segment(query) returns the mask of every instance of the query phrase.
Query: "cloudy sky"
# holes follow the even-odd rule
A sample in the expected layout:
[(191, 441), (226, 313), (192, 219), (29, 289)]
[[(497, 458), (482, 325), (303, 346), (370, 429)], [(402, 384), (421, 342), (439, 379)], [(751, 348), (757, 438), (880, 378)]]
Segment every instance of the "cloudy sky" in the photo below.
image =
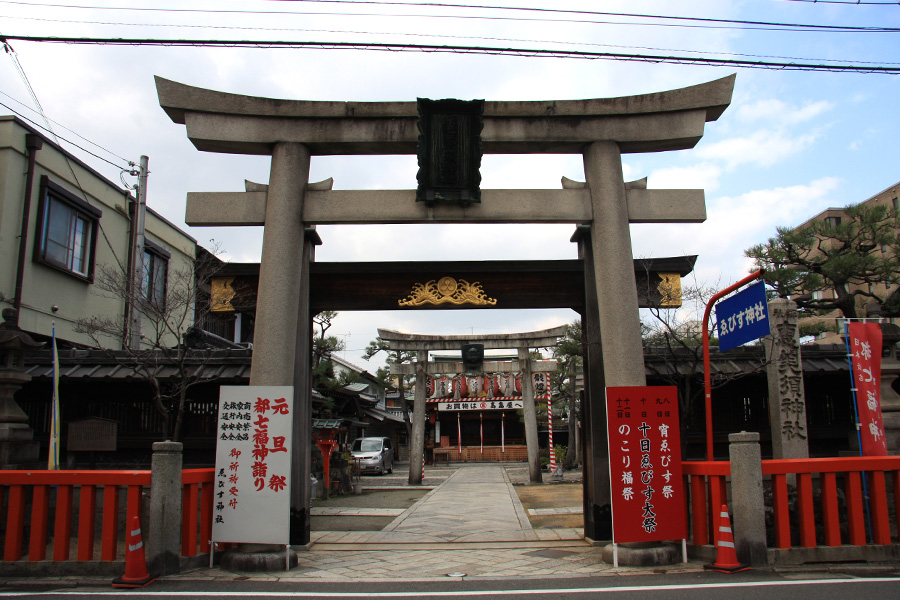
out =
[[(187, 191), (242, 191), (244, 179), (267, 182), (269, 158), (200, 153), (187, 140), (183, 126), (172, 123), (159, 106), (152, 76), (227, 92), (279, 98), (348, 101), (414, 101), (416, 97), (503, 100), (582, 99), (650, 93), (697, 84), (738, 73), (732, 104), (693, 150), (624, 156), (625, 179), (648, 177), (650, 188), (704, 188), (709, 218), (704, 224), (631, 226), (635, 258), (698, 254), (696, 281), (722, 287), (748, 274), (744, 250), (774, 234), (776, 225), (795, 225), (826, 208), (861, 201), (900, 181), (898, 162), (900, 75), (802, 71), (645, 62), (473, 54), (304, 49), (76, 45), (15, 40), (0, 61), (0, 112), (17, 114), (45, 127), (44, 115), (59, 137), (89, 149), (97, 157), (60, 142), (115, 183), (127, 162), (150, 156), (148, 204), (208, 247), (213, 239), (233, 262), (259, 261), (262, 228), (189, 228), (183, 223)], [(441, 7), (429, 2), (222, 1), (181, 0), (0, 2), (0, 33), (5, 36), (390, 43), (541, 49), (832, 65), (900, 66), (900, 7), (885, 0), (853, 3), (794, 0), (574, 1), (492, 0), (477, 7)], [(571, 225), (545, 226), (322, 226), (319, 261), (547, 259), (575, 258)], [(341, 313), (332, 330), (346, 341), (345, 358), (372, 370), (379, 365), (360, 360), (360, 353), (379, 327), (429, 334), (496, 333), (539, 329), (569, 322), (578, 316), (570, 311), (466, 311)], [(313, 157), (311, 181), (334, 177), (336, 189), (415, 188), (416, 157)], [(482, 188), (559, 188), (560, 176), (584, 180), (581, 156), (485, 156)], [(660, 16), (702, 18), (706, 21), (664, 19)], [(814, 31), (800, 25), (823, 25)], [(477, 4), (454, 0), (444, 4)]]

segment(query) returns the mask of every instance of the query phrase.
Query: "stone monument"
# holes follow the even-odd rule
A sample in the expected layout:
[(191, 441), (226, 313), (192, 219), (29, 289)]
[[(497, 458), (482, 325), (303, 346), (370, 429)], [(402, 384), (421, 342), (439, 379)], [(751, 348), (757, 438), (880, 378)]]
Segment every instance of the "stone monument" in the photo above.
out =
[(2, 311), (3, 322), (0, 326), (0, 469), (22, 469), (38, 467), (39, 443), (33, 440), (34, 430), (27, 425), (28, 417), (15, 401), (14, 395), (23, 385), (31, 380), (31, 376), (24, 372), (24, 356), (44, 346), (44, 344), (36, 342), (26, 333), (17, 327), (16, 311), (12, 308), (7, 308)]

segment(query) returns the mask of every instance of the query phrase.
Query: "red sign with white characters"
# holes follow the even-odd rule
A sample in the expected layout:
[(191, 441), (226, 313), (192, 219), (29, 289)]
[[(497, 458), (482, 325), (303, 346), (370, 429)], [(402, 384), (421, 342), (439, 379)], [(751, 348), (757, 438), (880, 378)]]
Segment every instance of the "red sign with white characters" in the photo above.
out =
[(681, 467), (679, 420), (677, 389), (671, 386), (659, 387), (606, 387), (606, 394), (613, 523), (613, 542), (620, 543), (682, 539), (686, 538), (685, 498)]
[(878, 324), (864, 323), (850, 323), (848, 327), (848, 331), (852, 369), (860, 427), (860, 437), (863, 456), (887, 456), (887, 449), (880, 400), (882, 339), (882, 332)]

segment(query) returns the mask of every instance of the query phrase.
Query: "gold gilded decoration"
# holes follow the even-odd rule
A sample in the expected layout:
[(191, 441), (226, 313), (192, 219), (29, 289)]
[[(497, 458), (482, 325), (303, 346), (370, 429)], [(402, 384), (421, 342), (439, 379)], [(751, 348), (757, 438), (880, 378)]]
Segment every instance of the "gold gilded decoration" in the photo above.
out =
[(658, 273), (661, 281), (657, 288), (661, 295), (660, 307), (680, 307), (682, 304), (682, 295), (681, 278), (678, 273)]
[(234, 277), (215, 277), (211, 279), (211, 312), (233, 312), (234, 308), (231, 303), (236, 294), (233, 287)]
[(470, 283), (462, 279), (458, 280), (451, 277), (443, 277), (437, 281), (431, 280), (424, 284), (418, 283), (414, 284), (410, 293), (407, 298), (398, 301), (399, 306), (420, 306), (426, 304), (431, 304), (435, 305), (447, 303), (458, 305), (464, 304), (485, 305), (495, 306), (498, 300), (487, 297), (479, 282)]

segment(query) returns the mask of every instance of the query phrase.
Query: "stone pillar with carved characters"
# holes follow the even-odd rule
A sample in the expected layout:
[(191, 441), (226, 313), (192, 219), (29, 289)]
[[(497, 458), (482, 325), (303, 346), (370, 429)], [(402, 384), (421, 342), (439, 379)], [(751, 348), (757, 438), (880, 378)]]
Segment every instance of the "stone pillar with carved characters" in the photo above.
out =
[(767, 303), (771, 325), (771, 334), (763, 338), (766, 350), (768, 383), (769, 418), (771, 429), (773, 458), (808, 458), (807, 416), (800, 347), (797, 306), (794, 302), (786, 299), (775, 299)]

